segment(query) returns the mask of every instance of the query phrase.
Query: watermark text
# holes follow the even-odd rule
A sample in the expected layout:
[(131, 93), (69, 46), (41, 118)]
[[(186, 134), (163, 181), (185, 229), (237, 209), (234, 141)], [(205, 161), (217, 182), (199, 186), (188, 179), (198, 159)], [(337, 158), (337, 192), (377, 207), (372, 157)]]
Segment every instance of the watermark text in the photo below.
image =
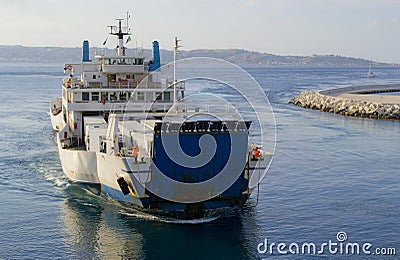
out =
[(297, 255), (322, 255), (326, 254), (337, 255), (337, 254), (344, 255), (396, 255), (396, 247), (374, 247), (372, 243), (367, 242), (363, 243), (353, 242), (349, 242), (346, 232), (341, 231), (337, 233), (336, 240), (329, 240), (326, 242), (317, 244), (317, 243), (308, 242), (300, 243), (281, 243), (269, 242), (267, 238), (257, 246), (257, 250), (259, 254), (280, 255), (286, 255), (290, 254)]

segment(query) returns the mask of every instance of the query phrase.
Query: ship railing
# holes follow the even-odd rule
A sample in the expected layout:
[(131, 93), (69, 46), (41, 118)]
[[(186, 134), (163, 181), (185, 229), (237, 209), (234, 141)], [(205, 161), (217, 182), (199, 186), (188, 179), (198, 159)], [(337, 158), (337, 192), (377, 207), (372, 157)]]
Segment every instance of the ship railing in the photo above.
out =
[(111, 88), (115, 89), (122, 88), (136, 88), (138, 84), (137, 82), (123, 81), (119, 82), (109, 82), (107, 86), (103, 86), (103, 88)]
[[(73, 102), (69, 102), (69, 103), (86, 104), (90, 103), (95, 104), (101, 104), (103, 105), (101, 100), (77, 100)], [(135, 103), (138, 102), (138, 101), (130, 99), (128, 100), (109, 99), (105, 101), (105, 104), (110, 103), (124, 103), (124, 104), (130, 101), (131, 102)], [(172, 103), (171, 101), (167, 100), (159, 100), (155, 101), (147, 100), (142, 100), (141, 103), (152, 104), (156, 103), (155, 102), (164, 104), (165, 103)]]
[(188, 113), (210, 113), (208, 114), (217, 113), (222, 113), (233, 114), (237, 113), (237, 109), (230, 104), (229, 105), (209, 104), (189, 104), (183, 103), (181, 104), (177, 104), (175, 108), (174, 109), (179, 112)]
[(172, 101), (162, 101), (160, 100), (155, 103), (148, 101), (142, 101), (145, 103), (138, 104), (134, 102), (130, 103), (126, 108), (128, 110), (132, 110), (134, 107), (136, 111), (149, 112), (163, 111), (164, 112), (170, 111), (179, 114), (197, 114), (226, 116), (230, 116), (235, 118), (239, 118), (241, 116), (237, 112), (237, 110), (230, 105), (223, 106), (219, 105), (211, 105), (207, 104), (194, 106), (189, 104), (179, 104), (174, 106)]
[(168, 112), (173, 105), (174, 104), (170, 101), (157, 101), (157, 104), (151, 103), (153, 102), (147, 102), (147, 105), (139, 105), (137, 106), (134, 104), (131, 105), (126, 107), (125, 111), (131, 111), (131, 110), (135, 111), (139, 111), (142, 113), (152, 113), (161, 112), (165, 113)]
[(120, 82), (110, 82), (106, 85), (105, 85), (101, 82), (85, 82), (81, 84), (78, 85), (84, 88), (93, 88), (112, 89), (127, 89), (125, 88), (132, 89), (139, 88), (156, 89), (160, 89), (164, 87), (162, 83), (158, 82), (153, 82), (141, 83), (137, 82), (125, 81), (124, 80)]
[(73, 110), (77, 110), (79, 111), (91, 109), (96, 111), (107, 110), (111, 108), (116, 111), (120, 111), (142, 113), (164, 113), (170, 110), (173, 104), (171, 101), (157, 101), (157, 103), (147, 101), (137, 102), (139, 101), (130, 102), (118, 101), (112, 102), (107, 100), (104, 105), (98, 101), (85, 101), (83, 102), (76, 102), (68, 104), (68, 109), (72, 111)]
[[(63, 79), (63, 86), (67, 88), (85, 88), (89, 89), (93, 88), (110, 89), (127, 89), (125, 88), (132, 89), (138, 88), (149, 89), (162, 89), (167, 87), (172, 89), (173, 85), (170, 81), (154, 82), (141, 82), (124, 80), (117, 82), (110, 82), (105, 85), (101, 82), (91, 82), (85, 81), (83, 82), (76, 78), (72, 78), (68, 77)], [(180, 82), (176, 84), (177, 91), (185, 90), (185, 82)]]

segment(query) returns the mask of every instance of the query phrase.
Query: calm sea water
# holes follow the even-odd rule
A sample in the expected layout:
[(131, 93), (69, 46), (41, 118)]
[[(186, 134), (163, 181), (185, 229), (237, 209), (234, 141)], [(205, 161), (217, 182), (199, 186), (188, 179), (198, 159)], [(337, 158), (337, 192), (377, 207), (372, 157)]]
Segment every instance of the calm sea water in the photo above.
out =
[[(261, 184), (258, 205), (253, 207), (256, 202), (256, 192), (243, 210), (235, 210), (212, 222), (194, 225), (161, 222), (146, 216), (138, 216), (119, 206), (87, 193), (79, 187), (69, 183), (62, 172), (50, 123), (47, 113), (49, 101), (60, 94), (60, 83), (62, 76), (62, 65), (22, 64), (4, 64), (0, 65), (0, 183), (0, 259), (127, 259), (254, 259), (271, 257), (270, 252), (260, 253), (256, 247), (267, 239), (269, 243), (298, 243), (312, 243), (320, 245), (329, 241), (338, 242), (336, 236), (338, 232), (346, 232), (348, 242), (373, 244), (373, 248), (396, 248), (398, 258), (400, 254), (400, 160), (400, 127), (399, 122), (351, 118), (300, 108), (287, 104), (293, 96), (306, 89), (323, 89), (340, 86), (364, 84), (398, 83), (400, 79), (400, 69), (385, 67), (373, 70), (379, 76), (374, 79), (366, 78), (367, 68), (309, 67), (273, 67), (251, 66), (244, 67), (260, 84), (268, 95), (274, 109), (277, 123), (277, 145), (276, 154), (269, 172)], [(311, 258), (309, 255), (280, 255), (275, 249), (273, 258)], [(346, 257), (340, 254), (329, 254), (326, 249), (324, 257)], [(359, 255), (361, 259), (373, 256)], [(385, 256), (390, 259), (397, 256)]]

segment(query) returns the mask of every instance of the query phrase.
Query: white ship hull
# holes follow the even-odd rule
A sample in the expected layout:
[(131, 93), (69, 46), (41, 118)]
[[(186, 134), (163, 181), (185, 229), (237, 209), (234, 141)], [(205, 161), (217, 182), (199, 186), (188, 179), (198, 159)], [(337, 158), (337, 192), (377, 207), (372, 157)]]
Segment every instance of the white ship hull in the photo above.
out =
[(63, 171), (66, 176), (71, 180), (75, 182), (86, 184), (95, 185), (100, 183), (97, 172), (97, 167), (96, 152), (89, 152), (85, 150), (65, 149), (62, 148), (62, 145), (58, 135), (57, 136), (57, 142), (59, 155)]

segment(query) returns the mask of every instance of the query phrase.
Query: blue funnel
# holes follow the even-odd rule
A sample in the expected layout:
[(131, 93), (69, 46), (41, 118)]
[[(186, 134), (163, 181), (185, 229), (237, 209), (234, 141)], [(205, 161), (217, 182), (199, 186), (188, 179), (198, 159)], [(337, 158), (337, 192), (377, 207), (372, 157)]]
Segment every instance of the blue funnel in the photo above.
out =
[(158, 41), (153, 41), (153, 59), (151, 63), (150, 64), (150, 71), (154, 71), (160, 68), (161, 65), (160, 60), (159, 44)]
[(86, 39), (83, 43), (83, 47), (82, 62), (90, 62), (89, 55), (89, 43)]

